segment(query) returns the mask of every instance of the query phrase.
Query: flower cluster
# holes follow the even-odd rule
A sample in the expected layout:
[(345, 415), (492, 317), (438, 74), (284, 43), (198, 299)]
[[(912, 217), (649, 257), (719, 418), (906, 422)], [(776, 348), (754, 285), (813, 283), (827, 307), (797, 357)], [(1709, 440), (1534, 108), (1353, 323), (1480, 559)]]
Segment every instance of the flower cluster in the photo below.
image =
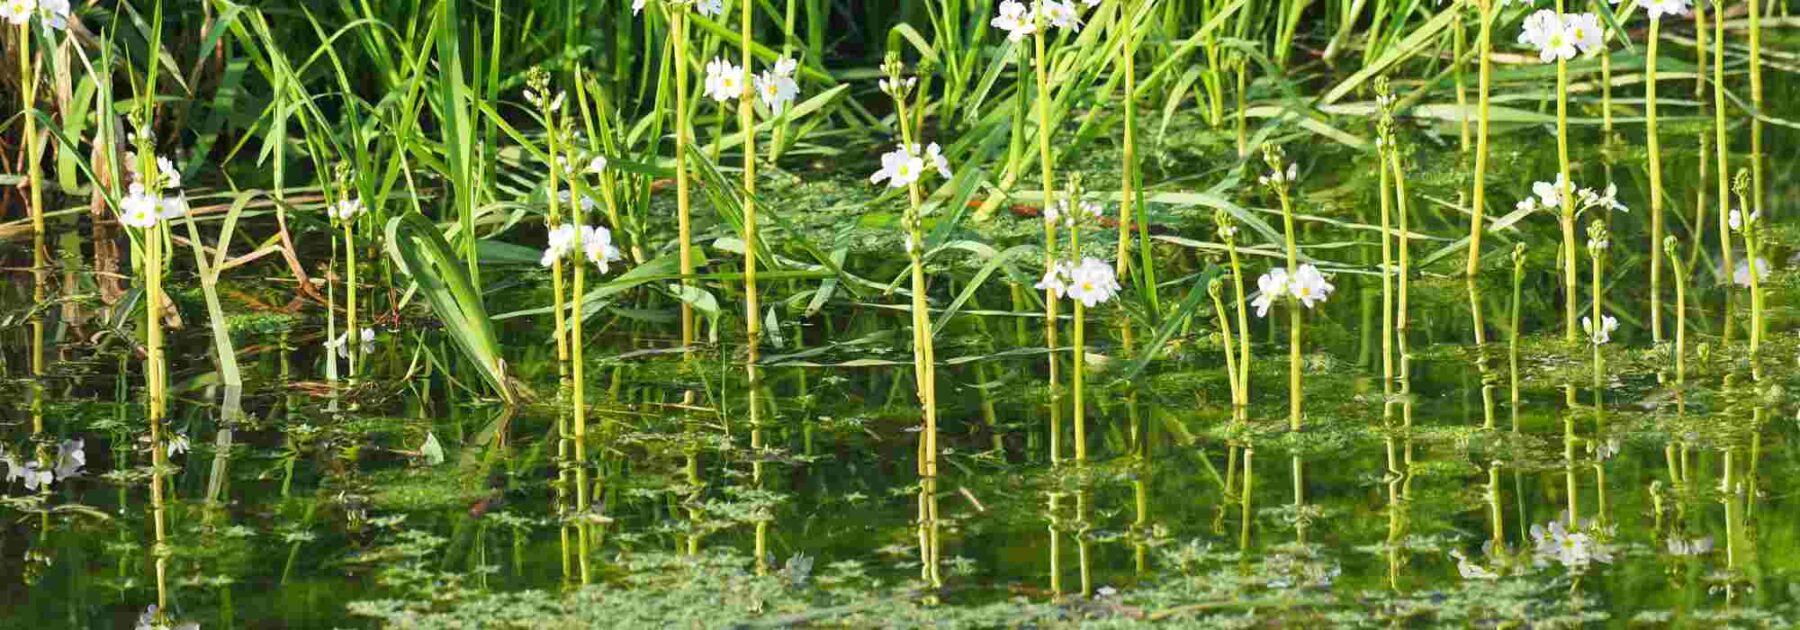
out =
[(577, 226), (568, 222), (550, 230), (547, 245), (540, 261), (541, 266), (549, 267), (558, 260), (572, 255), (579, 251), (583, 257), (598, 267), (603, 274), (609, 272), (611, 263), (622, 259), (622, 253), (614, 243), (610, 229), (602, 226)]
[(1046, 272), (1035, 288), (1048, 291), (1059, 299), (1065, 296), (1090, 308), (1110, 301), (1122, 288), (1116, 278), (1113, 266), (1093, 257), (1086, 257), (1078, 264), (1059, 262)]
[(949, 179), (952, 175), (947, 159), (942, 153), (941, 147), (936, 143), (929, 143), (921, 154), (919, 145), (901, 146), (881, 156), (881, 168), (870, 176), (870, 182), (879, 184), (885, 181), (891, 188), (902, 188), (917, 182), (926, 171), (927, 163), (943, 177)]
[[(1028, 5), (1017, 0), (1005, 0), (999, 4), (997, 15), (990, 22), (990, 26), (1007, 32), (1009, 41), (1017, 42), (1037, 33), (1039, 18), (1051, 27), (1078, 32), (1082, 25), (1079, 11), (1072, 0), (1035, 0)], [(1101, 0), (1081, 0), (1086, 7), (1097, 7)]]
[(1276, 299), (1284, 295), (1290, 296), (1300, 301), (1302, 305), (1309, 309), (1326, 300), (1335, 288), (1315, 266), (1310, 264), (1301, 264), (1291, 277), (1285, 268), (1275, 267), (1257, 279), (1260, 294), (1252, 301), (1258, 317), (1266, 317), (1268, 311)]
[(1562, 206), (1565, 192), (1571, 190), (1575, 192), (1576, 214), (1592, 209), (1605, 209), (1610, 211), (1629, 212), (1629, 208), (1618, 200), (1616, 184), (1608, 183), (1603, 190), (1576, 186), (1570, 183), (1559, 173), (1553, 182), (1539, 181), (1532, 185), (1532, 195), (1525, 197), (1515, 204), (1515, 209), (1525, 212), (1540, 210), (1554, 210)]
[(523, 95), (527, 102), (535, 107), (553, 114), (559, 112), (565, 101), (566, 94), (559, 91), (551, 95), (545, 96), (543, 87), (535, 89), (528, 88), (523, 91)]
[(1066, 227), (1072, 228), (1085, 218), (1097, 219), (1103, 216), (1104, 210), (1100, 204), (1089, 200), (1082, 200), (1072, 205), (1071, 200), (1065, 197), (1044, 211), (1043, 218), (1048, 223), (1059, 223)]
[(1668, 539), (1666, 545), (1669, 556), (1696, 556), (1705, 554), (1711, 551), (1714, 545), (1712, 536), (1706, 536), (1701, 538), (1689, 539), (1674, 537)]
[(1535, 544), (1533, 553), (1536, 564), (1543, 566), (1555, 561), (1571, 569), (1582, 569), (1594, 563), (1611, 563), (1613, 558), (1610, 547), (1600, 541), (1598, 534), (1605, 533), (1588, 521), (1583, 521), (1575, 531), (1568, 530), (1561, 518), (1546, 525), (1533, 525), (1530, 529), (1530, 534)]
[(799, 87), (794, 77), (798, 67), (796, 61), (790, 57), (783, 57), (754, 78), (755, 86), (759, 100), (776, 116), (781, 115), (791, 103), (795, 101), (799, 93)]
[(1525, 21), (1518, 42), (1523, 45), (1538, 49), (1542, 62), (1573, 59), (1577, 53), (1588, 54), (1603, 46), (1603, 31), (1598, 16), (1592, 13), (1567, 14), (1559, 16), (1555, 10), (1543, 9), (1532, 14)]
[(0, 20), (16, 26), (27, 24), (33, 15), (38, 15), (45, 25), (57, 30), (65, 30), (70, 13), (69, 0), (0, 0)]
[(351, 222), (368, 211), (359, 196), (341, 200), (327, 208), (327, 214), (331, 220), (341, 223)]
[(79, 473), (86, 463), (83, 439), (63, 440), (58, 446), (57, 452), (50, 468), (44, 468), (42, 463), (34, 459), (21, 463), (17, 457), (0, 449), (0, 463), (5, 463), (8, 469), (6, 479), (8, 483), (17, 480), (22, 481), (27, 491), (35, 491), (41, 488), (47, 489), (54, 482), (64, 480)]
[(744, 90), (743, 74), (745, 69), (734, 64), (723, 56), (717, 56), (706, 64), (706, 77), (704, 83), (704, 91), (706, 96), (722, 103), (741, 98)]
[[(172, 161), (166, 157), (157, 157), (154, 181), (141, 172), (136, 154), (128, 153), (125, 161), (131, 181), (126, 194), (120, 201), (120, 223), (129, 227), (147, 229), (155, 226), (160, 221), (184, 216), (189, 208), (181, 190), (182, 180)], [(151, 184), (162, 191), (162, 195), (151, 194)]]

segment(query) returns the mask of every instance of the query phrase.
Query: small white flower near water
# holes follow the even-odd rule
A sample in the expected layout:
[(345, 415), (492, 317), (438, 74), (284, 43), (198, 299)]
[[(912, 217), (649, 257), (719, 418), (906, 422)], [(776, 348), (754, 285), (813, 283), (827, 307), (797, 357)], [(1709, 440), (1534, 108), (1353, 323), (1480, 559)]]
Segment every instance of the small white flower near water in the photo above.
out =
[(721, 103), (740, 98), (743, 94), (743, 69), (721, 56), (715, 58), (707, 63), (704, 91), (707, 96)]
[(1595, 345), (1602, 345), (1609, 342), (1612, 334), (1618, 327), (1618, 322), (1615, 317), (1608, 315), (1603, 315), (1601, 325), (1596, 329), (1591, 317), (1582, 317), (1582, 329), (1590, 336), (1591, 342)]

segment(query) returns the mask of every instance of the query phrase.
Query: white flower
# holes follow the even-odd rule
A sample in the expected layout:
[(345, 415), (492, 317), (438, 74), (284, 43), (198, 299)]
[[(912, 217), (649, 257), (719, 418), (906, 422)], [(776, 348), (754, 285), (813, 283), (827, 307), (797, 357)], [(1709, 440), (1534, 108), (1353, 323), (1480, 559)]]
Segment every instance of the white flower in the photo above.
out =
[(1328, 282), (1320, 271), (1314, 266), (1310, 264), (1301, 264), (1289, 286), (1294, 296), (1299, 299), (1306, 308), (1312, 308), (1316, 303), (1325, 301), (1334, 290), (1334, 286)]
[(917, 248), (916, 242), (913, 236), (910, 232), (904, 233), (903, 244), (903, 249), (906, 254), (910, 255), (914, 253)]
[(1656, 20), (1664, 16), (1679, 17), (1687, 15), (1689, 11), (1690, 0), (1637, 0), (1637, 4), (1645, 9), (1649, 19)]
[(1592, 53), (1604, 46), (1603, 36), (1605, 31), (1601, 26), (1598, 16), (1592, 13), (1582, 13), (1564, 16), (1564, 29), (1569, 40), (1575, 46), (1584, 54)]
[(622, 253), (613, 242), (612, 234), (608, 228), (601, 226), (582, 226), (579, 231), (585, 257), (590, 262), (596, 265), (602, 274), (610, 272), (610, 263), (622, 259)]
[(707, 75), (704, 84), (704, 90), (707, 96), (722, 103), (743, 97), (743, 69), (721, 56), (708, 62), (706, 69)]
[(1609, 246), (1609, 240), (1605, 239), (1598, 240), (1590, 238), (1587, 242), (1587, 248), (1591, 251), (1601, 251), (1606, 250)]
[(1584, 203), (1589, 206), (1604, 208), (1611, 211), (1629, 212), (1628, 208), (1617, 200), (1617, 188), (1616, 184), (1609, 182), (1602, 193), (1596, 193), (1591, 189), (1583, 189), (1582, 194)]
[(1577, 53), (1576, 39), (1565, 21), (1557, 16), (1555, 11), (1544, 9), (1536, 12), (1526, 19), (1518, 42), (1539, 49), (1541, 61), (1548, 62), (1559, 59), (1565, 60), (1572, 59)]
[(878, 79), (878, 85), (882, 92), (898, 97), (902, 96), (911, 91), (917, 83), (917, 77), (909, 77), (904, 79), (892, 81), (886, 78)]
[(65, 479), (79, 473), (86, 463), (84, 447), (85, 439), (63, 440), (58, 446), (55, 462), (54, 474), (56, 479), (60, 480)]
[(1035, 288), (1049, 292), (1057, 299), (1061, 299), (1069, 290), (1069, 278), (1074, 270), (1065, 262), (1058, 262), (1046, 271), (1040, 282), (1036, 284)]
[(0, 0), (0, 17), (13, 25), (23, 25), (27, 23), (35, 10), (37, 4), (35, 0)]
[(1041, 13), (1045, 21), (1053, 27), (1079, 32), (1081, 23), (1078, 12), (1069, 2), (1060, 0), (1039, 0), (1032, 6)]
[[(580, 207), (583, 212), (591, 212), (597, 207), (597, 203), (591, 196), (583, 195), (580, 201)], [(563, 203), (570, 203), (573, 198), (571, 192), (567, 190), (563, 190), (558, 192), (557, 198)]]
[(1257, 279), (1259, 294), (1252, 302), (1252, 306), (1256, 308), (1257, 317), (1265, 317), (1274, 300), (1290, 293), (1290, 279), (1286, 269), (1282, 267), (1275, 267)]
[(949, 166), (947, 159), (943, 154), (939, 145), (935, 142), (927, 145), (925, 153), (925, 157), (944, 179), (950, 179), (952, 176), (952, 172)]
[(31, 461), (26, 464), (20, 476), (27, 491), (36, 491), (40, 488), (48, 488), (56, 479), (52, 471), (42, 469), (37, 461)]
[(1114, 274), (1114, 267), (1096, 258), (1087, 257), (1070, 271), (1066, 293), (1071, 299), (1078, 300), (1086, 307), (1090, 308), (1108, 301), (1117, 294), (1121, 287)]
[(132, 184), (127, 195), (120, 201), (120, 222), (129, 227), (144, 229), (154, 227), (161, 217), (161, 200), (148, 194), (140, 184)]
[(696, 0), (695, 7), (698, 12), (708, 17), (716, 17), (722, 14), (725, 10), (725, 8), (723, 0)]
[(1046, 223), (1057, 223), (1062, 221), (1068, 213), (1066, 211), (1068, 203), (1066, 199), (1061, 199), (1056, 203), (1044, 208), (1043, 217)]
[(165, 447), (167, 457), (173, 457), (178, 454), (190, 451), (190, 443), (186, 435), (182, 433), (173, 433)]
[(578, 235), (576, 226), (566, 223), (553, 228), (548, 232), (547, 245), (540, 260), (541, 266), (548, 267), (552, 266), (554, 262), (567, 256), (574, 249)]
[[(1728, 219), (1729, 228), (1734, 231), (1743, 231), (1743, 223), (1741, 211), (1737, 209), (1734, 209), (1729, 212)], [(1758, 222), (1760, 218), (1760, 211), (1752, 211), (1749, 215), (1750, 222), (1754, 224)]]
[(159, 172), (162, 178), (162, 186), (165, 188), (178, 188), (182, 186), (182, 178), (171, 159), (165, 156), (158, 156), (156, 159)]
[(998, 15), (991, 20), (990, 25), (995, 28), (1007, 31), (1009, 41), (1017, 42), (1035, 33), (1036, 29), (1035, 18), (1023, 3), (1013, 0), (1005, 0), (998, 6)]
[(923, 159), (914, 155), (903, 146), (883, 155), (881, 159), (881, 168), (869, 178), (871, 183), (880, 183), (885, 180), (891, 188), (903, 188), (917, 181), (925, 168)]
[(1498, 573), (1471, 561), (1458, 549), (1453, 549), (1448, 553), (1452, 558), (1456, 559), (1460, 575), (1465, 579), (1480, 580), (1490, 580), (1499, 578)]
[(632, 7), (633, 16), (639, 15), (645, 6), (647, 0), (633, 0)]
[(1601, 327), (1596, 330), (1590, 317), (1582, 317), (1582, 323), (1583, 329), (1590, 337), (1594, 345), (1602, 345), (1608, 343), (1611, 335), (1618, 327), (1618, 321), (1612, 316), (1603, 314)]
[(69, 0), (39, 0), (39, 11), (46, 24), (56, 30), (65, 30), (71, 13), (70, 9)]
[(604, 172), (609, 164), (608, 159), (604, 156), (595, 156), (589, 163), (587, 169), (589, 173), (595, 174), (599, 174)]
[(776, 62), (772, 68), (766, 70), (755, 78), (756, 88), (759, 98), (775, 115), (780, 115), (797, 98), (799, 90), (798, 85), (793, 76), (797, 68), (797, 63), (791, 57), (783, 57)]
[(1562, 174), (1558, 173), (1553, 182), (1538, 181), (1533, 184), (1533, 193), (1537, 196), (1539, 204), (1550, 209), (1558, 208), (1562, 205), (1564, 194), (1570, 187)]
[(362, 354), (368, 354), (373, 352), (375, 348), (376, 330), (369, 328), (362, 328), (359, 332), (359, 337), (360, 345), (359, 349)]
[(188, 213), (188, 206), (185, 197), (179, 194), (162, 198), (159, 203), (159, 218), (165, 220), (170, 220), (184, 216)]
[(1520, 212), (1535, 212), (1540, 206), (1537, 197), (1533, 196), (1528, 196), (1518, 201), (1515, 205), (1515, 209)]
[(1673, 556), (1693, 556), (1702, 555), (1711, 551), (1713, 547), (1713, 539), (1709, 536), (1694, 539), (1672, 538), (1668, 539), (1667, 544), (1668, 553)]
[[(1751, 261), (1747, 260), (1739, 260), (1733, 274), (1733, 283), (1741, 287), (1751, 287), (1750, 269)], [(1757, 258), (1755, 263), (1757, 283), (1768, 279), (1770, 272), (1770, 265), (1766, 259)]]

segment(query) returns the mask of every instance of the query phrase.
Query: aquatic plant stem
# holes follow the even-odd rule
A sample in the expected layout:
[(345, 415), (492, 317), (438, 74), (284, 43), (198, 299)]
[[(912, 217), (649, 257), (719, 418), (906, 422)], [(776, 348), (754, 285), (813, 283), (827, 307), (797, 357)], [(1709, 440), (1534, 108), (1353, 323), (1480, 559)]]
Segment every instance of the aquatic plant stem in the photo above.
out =
[[(1302, 322), (1300, 301), (1291, 295), (1287, 298), (1289, 317), (1289, 341), (1290, 345), (1289, 386), (1290, 430), (1299, 431), (1302, 427)], [(1298, 269), (1296, 240), (1294, 231), (1293, 210), (1286, 184), (1278, 187), (1277, 191), (1283, 215), (1284, 234), (1286, 249), (1286, 261), (1289, 279), (1296, 278)]]
[(1519, 365), (1520, 353), (1519, 340), (1521, 336), (1521, 314), (1526, 256), (1526, 250), (1523, 242), (1515, 245), (1512, 257), (1513, 262), (1512, 279), (1512, 301), (1510, 312), (1508, 343), (1509, 383), (1509, 407), (1513, 433), (1520, 431), (1520, 378)]
[[(1729, 142), (1727, 128), (1727, 106), (1725, 92), (1725, 82), (1723, 42), (1724, 38), (1724, 10), (1714, 11), (1713, 74), (1712, 80), (1713, 94), (1716, 169), (1717, 220), (1722, 266), (1720, 286), (1728, 286), (1735, 268), (1735, 264), (1728, 220), (1730, 209), (1730, 197)], [(1725, 343), (1729, 344), (1733, 336), (1733, 305), (1730, 292), (1726, 291), (1727, 298), (1722, 327), (1722, 335)]]
[(1392, 247), (1391, 214), (1392, 196), (1391, 185), (1391, 172), (1386, 166), (1389, 148), (1386, 134), (1382, 134), (1377, 154), (1381, 243), (1381, 292), (1382, 296), (1381, 359), (1384, 395), (1391, 394), (1394, 376), (1392, 338), (1394, 327), (1393, 281), (1394, 268)]
[[(1046, 24), (1042, 12), (1035, 12), (1037, 27), (1034, 36), (1035, 74), (1037, 87), (1038, 143), (1043, 195), (1042, 208), (1047, 213), (1054, 205), (1054, 190), (1053, 163), (1050, 145), (1051, 126), (1050, 115), (1051, 96), (1049, 82), (1045, 35)], [(1060, 463), (1060, 421), (1061, 401), (1058, 364), (1056, 358), (1059, 299), (1051, 290), (1045, 289), (1045, 341), (1048, 352), (1048, 388), (1050, 399), (1051, 460), (1053, 464)], [(1044, 263), (1046, 273), (1052, 272), (1057, 262), (1055, 221), (1044, 221)]]
[(343, 223), (343, 236), (346, 254), (346, 330), (347, 336), (345, 346), (349, 376), (353, 383), (357, 378), (361, 346), (357, 313), (357, 261), (353, 231), (355, 218), (348, 218)]
[(1668, 235), (1662, 243), (1671, 264), (1675, 286), (1675, 327), (1673, 357), (1675, 362), (1676, 382), (1678, 390), (1685, 385), (1685, 327), (1687, 273), (1683, 259), (1679, 254), (1677, 238)]
[(1221, 298), (1222, 290), (1222, 282), (1216, 279), (1207, 287), (1215, 308), (1217, 321), (1219, 327), (1233, 407), (1244, 405), (1244, 401), (1239, 399), (1237, 385), (1239, 377), (1238, 363), (1234, 356), (1233, 334), (1228, 313)]
[[(924, 409), (923, 457), (919, 463), (919, 475), (934, 479), (937, 474), (937, 407), (934, 348), (923, 259), (925, 247), (921, 225), (924, 196), (919, 183), (915, 180), (908, 185), (909, 207), (903, 225), (911, 244), (908, 250), (911, 280), (911, 310), (915, 344), (915, 362), (917, 366), (919, 395)], [(914, 147), (915, 135), (907, 115), (908, 108), (905, 96), (896, 96), (896, 118), (902, 137), (902, 147)], [(898, 83), (897, 73), (893, 80)]]
[[(1746, 252), (1747, 284), (1751, 299), (1750, 351), (1753, 367), (1758, 357), (1764, 324), (1763, 317), (1763, 293), (1761, 289), (1760, 229), (1760, 215), (1749, 210), (1752, 202), (1752, 194), (1749, 189), (1753, 186), (1753, 177), (1748, 169), (1740, 169), (1735, 179), (1734, 186), (1740, 205), (1740, 229)], [(1735, 281), (1735, 267), (1732, 271)]]
[(1646, 139), (1648, 152), (1650, 234), (1650, 319), (1653, 341), (1659, 344), (1663, 341), (1661, 295), (1661, 262), (1664, 225), (1663, 206), (1663, 188), (1658, 127), (1657, 88), (1658, 42), (1660, 36), (1660, 18), (1652, 17), (1646, 42), (1645, 65), (1645, 95)]
[(1478, 273), (1481, 237), (1484, 230), (1485, 202), (1485, 179), (1488, 163), (1490, 124), (1490, 108), (1492, 29), (1497, 13), (1493, 6), (1494, 0), (1477, 0), (1480, 17), (1480, 29), (1478, 37), (1478, 113), (1475, 162), (1472, 191), (1470, 241), (1465, 274), (1472, 277)]
[[(694, 283), (692, 276), (694, 272), (690, 220), (690, 187), (687, 156), (691, 139), (687, 102), (688, 78), (688, 33), (686, 25), (686, 7), (677, 6), (669, 15), (675, 55), (675, 158), (679, 255), (679, 268), (684, 288), (691, 288)], [(684, 363), (691, 360), (695, 333), (695, 321), (693, 307), (689, 300), (681, 300), (681, 336)], [(692, 403), (693, 393), (690, 389), (685, 396), (685, 402)]]
[[(1568, 99), (1569, 83), (1567, 60), (1558, 57), (1556, 68), (1557, 88), (1557, 143), (1559, 170), (1562, 180), (1560, 186), (1561, 225), (1563, 240), (1565, 307), (1565, 340), (1572, 345), (1576, 339), (1577, 287), (1575, 219), (1575, 210), (1569, 151)], [(1564, 0), (1557, 0), (1555, 10), (1559, 20), (1564, 19)]]
[(1764, 172), (1762, 144), (1764, 107), (1762, 73), (1761, 34), (1761, 0), (1747, 0), (1748, 16), (1749, 78), (1750, 100), (1753, 111), (1750, 122), (1751, 203), (1745, 205), (1747, 211), (1764, 211)]

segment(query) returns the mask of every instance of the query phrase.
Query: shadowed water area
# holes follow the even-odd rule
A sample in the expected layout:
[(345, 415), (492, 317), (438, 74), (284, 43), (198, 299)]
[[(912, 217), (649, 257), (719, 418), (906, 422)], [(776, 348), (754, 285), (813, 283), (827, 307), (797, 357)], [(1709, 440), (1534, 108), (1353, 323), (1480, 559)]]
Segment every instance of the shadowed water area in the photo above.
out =
[[(1510, 118), (1496, 122), (1488, 167), (1489, 225), (1477, 274), (1465, 278), (1472, 156), (1459, 145), (1459, 116), (1427, 108), (1400, 116), (1407, 233), (1387, 228), (1387, 168), (1373, 143), (1379, 111), (1370, 86), (1327, 114), (1299, 102), (1339, 84), (1357, 68), (1258, 82), (1250, 100), (1275, 109), (1247, 122), (1249, 145), (1284, 145), (1297, 164), (1294, 235), (1303, 257), (1330, 276), (1330, 299), (1303, 311), (1303, 429), (1290, 427), (1289, 313), (1298, 297), (1236, 327), (1231, 254), (1254, 295), (1257, 277), (1284, 262), (1283, 212), (1230, 119), (1212, 120), (1196, 104), (1135, 109), (1142, 137), (1141, 231), (1126, 233), (1134, 266), (1119, 299), (1086, 310), (1083, 348), (1044, 340), (1040, 182), (1007, 169), (1009, 124), (932, 121), (919, 131), (954, 146), (955, 174), (924, 219), (926, 296), (935, 328), (936, 476), (921, 475), (924, 434), (900, 193), (868, 183), (891, 139), (826, 130), (757, 169), (758, 205), (765, 211), (760, 344), (748, 345), (736, 147), (695, 152), (695, 290), (682, 289), (669, 164), (630, 163), (634, 204), (620, 240), (647, 249), (606, 274), (588, 272), (581, 380), (560, 356), (552, 298), (563, 272), (543, 266), (545, 164), (518, 150), (495, 157), (493, 201), (467, 223), (483, 236), (457, 238), (452, 182), (434, 176), (363, 231), (349, 256), (360, 273), (361, 325), (354, 367), (331, 341), (344, 332), (345, 232), (327, 218), (321, 182), (281, 194), (234, 191), (221, 170), (202, 164), (187, 175), (190, 210), (169, 231), (166, 412), (153, 438), (147, 385), (146, 293), (112, 216), (87, 213), (89, 197), (59, 188), (46, 191), (49, 230), (37, 236), (10, 190), (0, 197), (0, 627), (1787, 627), (1800, 620), (1800, 213), (1792, 68), (1769, 75), (1759, 345), (1753, 354), (1750, 289), (1730, 283), (1713, 195), (1720, 174), (1700, 173), (1713, 156), (1711, 114), (1697, 105), (1691, 67), (1666, 81), (1661, 153), (1669, 230), (1688, 277), (1662, 272), (1660, 312), (1652, 312), (1642, 98), (1623, 86), (1609, 123), (1595, 93), (1578, 93), (1573, 181), (1610, 184), (1627, 209), (1586, 210), (1579, 227), (1602, 219), (1611, 236), (1603, 267), (1577, 246), (1580, 290), (1566, 296), (1558, 217), (1550, 210), (1506, 214), (1533, 183), (1555, 176), (1553, 94), (1536, 87), (1545, 67), (1508, 67)], [(1123, 159), (1110, 96), (1077, 102), (1055, 130), (1071, 147), (1057, 162), (1115, 214)], [(437, 290), (469, 269), (498, 362), (485, 365)], [(1597, 344), (1589, 332), (1566, 333), (1564, 304), (1617, 318), (1619, 328)], [(1079, 227), (1081, 252), (1111, 259), (1120, 222)], [(398, 215), (441, 228), (458, 257), (428, 272), (430, 242)], [(1395, 78), (1397, 94), (1424, 97), (1448, 72), (1434, 64)], [(1071, 421), (1071, 365), (1085, 368), (1083, 441)], [(1773, 64), (1793, 64), (1794, 23), (1770, 34)], [(1407, 275), (1384, 273), (1384, 247), (1407, 247)], [(1639, 72), (1641, 54), (1617, 52), (1609, 72)], [(681, 304), (697, 318), (695, 344), (682, 346)], [(1248, 404), (1234, 406), (1233, 373), (1248, 371)], [(1238, 338), (1250, 338), (1249, 363), (1226, 364)], [(1227, 246), (1214, 216), (1231, 216), (1236, 240)], [(1747, 115), (1727, 132), (1747, 145)], [(888, 107), (869, 85), (853, 98)]]

